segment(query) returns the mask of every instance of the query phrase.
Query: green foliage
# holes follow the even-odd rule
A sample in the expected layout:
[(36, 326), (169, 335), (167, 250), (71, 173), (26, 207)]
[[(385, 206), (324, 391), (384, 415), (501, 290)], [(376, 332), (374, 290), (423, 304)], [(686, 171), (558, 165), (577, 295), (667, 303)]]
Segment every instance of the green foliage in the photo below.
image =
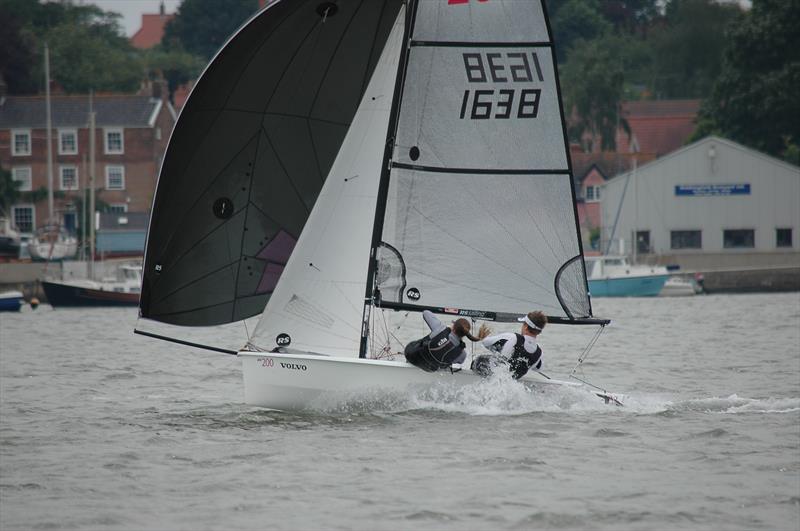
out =
[(579, 41), (570, 52), (569, 59), (562, 72), (563, 95), (566, 109), (571, 109), (574, 113), (569, 132), (570, 139), (579, 142), (583, 135), (588, 134), (593, 145), (599, 144), (603, 150), (615, 150), (615, 136), (618, 125), (626, 125), (619, 115), (618, 111), (623, 91), (624, 79), (622, 65), (612, 54), (608, 46), (604, 45), (604, 39), (595, 41)]
[(216, 52), (241, 25), (255, 13), (258, 5), (256, 0), (227, 0), (222, 10), (219, 0), (183, 0), (176, 15), (166, 26), (163, 41), (164, 46), (169, 50), (184, 50), (191, 54), (199, 56), (207, 61), (211, 59)]
[(150, 79), (167, 79), (170, 95), (173, 95), (177, 87), (198, 77), (206, 63), (204, 59), (184, 51), (180, 48), (167, 50), (160, 45), (143, 52), (143, 60)]
[(649, 41), (652, 58), (652, 66), (649, 79), (651, 92), (658, 98), (696, 98), (708, 95), (720, 72), (722, 55), (725, 44), (725, 30), (729, 23), (739, 15), (740, 11), (736, 5), (715, 3), (708, 0), (674, 0), (667, 5), (663, 25), (655, 28), (650, 32)]
[(0, 17), (3, 21), (3, 35), (0, 39), (0, 71), (6, 80), (10, 93), (30, 93), (44, 86), (43, 50), (45, 41), (49, 43), (51, 54), (51, 78), (68, 92), (87, 92), (91, 89), (102, 91), (131, 91), (137, 89), (143, 76), (143, 69), (137, 52), (122, 34), (116, 14), (105, 12), (93, 5), (75, 5), (71, 3), (53, 2), (42, 3), (29, 0), (0, 0)]
[(752, 10), (742, 16), (738, 23), (730, 27), (721, 73), (710, 98), (704, 102), (701, 112), (701, 123), (705, 130), (714, 130), (727, 137), (759, 150), (776, 156), (795, 157), (797, 144), (800, 139), (800, 101), (797, 96), (800, 76), (800, 0), (761, 0), (754, 2)]
[(567, 56), (568, 50), (574, 46), (578, 40), (591, 40), (600, 37), (611, 30), (611, 24), (604, 19), (599, 9), (599, 2), (595, 0), (567, 0), (559, 4), (552, 20), (552, 24), (557, 55), (559, 62), (563, 62)]
[(19, 185), (17, 181), (13, 180), (11, 172), (0, 166), (0, 214), (4, 217), (9, 216), (11, 206), (18, 202), (20, 197), (20, 193), (18, 189)]
[(69, 93), (86, 93), (93, 89), (101, 91), (132, 92), (139, 88), (144, 72), (143, 66), (136, 51), (123, 39), (104, 34), (104, 29), (90, 26), (76, 26), (61, 24), (48, 32), (46, 36), (51, 47), (51, 77), (55, 80)]

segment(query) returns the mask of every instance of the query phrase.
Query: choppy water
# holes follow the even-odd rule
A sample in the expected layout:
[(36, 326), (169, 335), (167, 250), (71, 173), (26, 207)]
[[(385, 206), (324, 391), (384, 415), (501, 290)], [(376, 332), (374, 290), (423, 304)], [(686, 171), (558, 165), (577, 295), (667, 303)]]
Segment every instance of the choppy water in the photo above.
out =
[[(40, 310), (0, 315), (0, 527), (4, 529), (532, 529), (800, 529), (800, 293), (775, 295), (709, 296), (679, 299), (595, 300), (596, 314), (616, 318), (586, 363), (585, 374), (610, 389), (628, 395), (625, 408), (607, 406), (588, 393), (576, 391), (528, 392), (513, 382), (488, 382), (457, 392), (442, 388), (417, 396), (364, 396), (343, 408), (298, 414), (272, 412), (243, 405), (239, 363), (234, 357), (203, 352), (132, 335), (136, 310)], [(549, 374), (564, 376), (593, 331), (584, 328), (550, 326), (542, 337)], [(216, 342), (241, 337), (241, 329), (207, 332)]]

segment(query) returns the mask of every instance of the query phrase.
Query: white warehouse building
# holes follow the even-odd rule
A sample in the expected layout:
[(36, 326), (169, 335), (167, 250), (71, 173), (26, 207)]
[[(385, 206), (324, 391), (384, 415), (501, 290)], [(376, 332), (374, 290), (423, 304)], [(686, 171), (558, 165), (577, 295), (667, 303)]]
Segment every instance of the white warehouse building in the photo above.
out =
[(639, 168), (611, 179), (602, 187), (602, 241), (614, 243), (610, 246), (611, 254), (623, 250), (641, 262), (680, 265), (683, 270), (800, 266), (800, 168), (719, 137), (708, 137)]

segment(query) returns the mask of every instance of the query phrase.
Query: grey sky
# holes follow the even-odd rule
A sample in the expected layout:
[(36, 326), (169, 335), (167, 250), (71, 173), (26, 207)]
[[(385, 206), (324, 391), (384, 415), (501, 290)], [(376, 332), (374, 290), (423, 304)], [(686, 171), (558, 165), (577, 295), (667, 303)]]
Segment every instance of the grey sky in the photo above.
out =
[[(94, 4), (106, 11), (111, 11), (119, 13), (122, 15), (121, 23), (126, 35), (130, 37), (140, 28), (141, 22), (141, 15), (145, 13), (158, 13), (161, 0), (77, 0), (73, 3), (80, 4)], [(175, 13), (182, 0), (164, 0), (165, 9), (167, 13)]]

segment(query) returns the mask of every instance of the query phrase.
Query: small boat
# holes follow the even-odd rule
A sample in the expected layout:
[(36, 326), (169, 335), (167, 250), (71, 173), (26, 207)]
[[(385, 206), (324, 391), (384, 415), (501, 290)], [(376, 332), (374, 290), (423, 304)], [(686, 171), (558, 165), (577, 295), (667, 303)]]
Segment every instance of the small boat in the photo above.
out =
[(77, 238), (57, 224), (50, 224), (37, 229), (28, 245), (28, 250), (32, 259), (42, 261), (50, 261), (61, 260), (72, 257), (76, 254), (78, 246)]
[(19, 291), (6, 291), (4, 292), (0, 292), (0, 311), (20, 311), (24, 301), (23, 293)]
[(643, 297), (659, 295), (670, 276), (666, 268), (662, 266), (630, 265), (625, 256), (604, 255), (602, 256), (589, 256), (585, 257), (589, 287), (592, 297)]
[[(428, 373), (405, 362), (381, 359), (404, 348), (387, 324), (396, 313), (430, 311), (444, 316), (509, 323), (532, 310), (544, 310), (550, 324), (605, 326), (610, 321), (593, 316), (578, 228), (574, 185), (552, 39), (543, 1), (452, 2), (420, 0), (373, 0), (361, 2), (277, 1), (254, 16), (217, 54), (193, 88), (172, 133), (159, 176), (147, 238), (139, 325), (152, 321), (183, 327), (224, 325), (261, 314), (260, 322), (237, 350), (136, 330), (148, 336), (235, 355), (242, 361), (245, 403), (276, 409), (302, 409), (341, 393), (406, 390), (441, 382), (462, 385), (480, 380), (469, 368)], [(531, 373), (522, 382), (533, 387), (575, 386), (618, 404), (611, 395), (576, 377), (574, 369), (568, 381)]]
[(677, 276), (671, 276), (664, 285), (659, 295), (668, 297), (692, 296), (702, 292), (702, 289), (694, 279), (690, 279)]
[(86, 279), (63, 281), (48, 280), (41, 283), (48, 301), (54, 308), (61, 307), (92, 306), (136, 306), (139, 302), (142, 269), (140, 265), (121, 265), (117, 269), (114, 277), (96, 281)]

